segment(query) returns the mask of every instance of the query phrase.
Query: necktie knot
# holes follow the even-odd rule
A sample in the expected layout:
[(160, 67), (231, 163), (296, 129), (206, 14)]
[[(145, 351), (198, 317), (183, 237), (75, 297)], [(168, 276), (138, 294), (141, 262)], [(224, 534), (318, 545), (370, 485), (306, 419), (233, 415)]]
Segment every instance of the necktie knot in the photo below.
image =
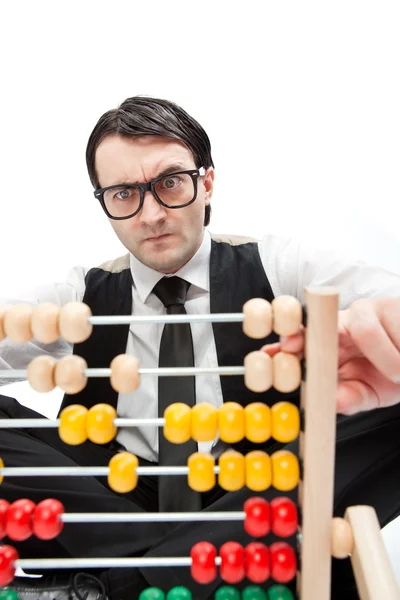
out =
[(172, 306), (182, 306), (186, 303), (186, 298), (190, 283), (179, 277), (163, 277), (156, 285), (153, 289), (153, 291), (167, 309)]

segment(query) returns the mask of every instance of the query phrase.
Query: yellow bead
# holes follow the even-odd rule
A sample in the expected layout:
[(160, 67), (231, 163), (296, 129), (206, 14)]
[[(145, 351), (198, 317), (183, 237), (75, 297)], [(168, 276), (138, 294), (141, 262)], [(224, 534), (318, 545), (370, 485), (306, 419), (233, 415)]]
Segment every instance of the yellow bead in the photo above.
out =
[(88, 411), (87, 424), (87, 432), (89, 440), (96, 444), (107, 444), (116, 437), (117, 429), (113, 421), (117, 418), (117, 414), (115, 408), (107, 404), (99, 404), (94, 406)]
[(244, 410), (245, 415), (246, 437), (248, 440), (254, 443), (261, 443), (267, 441), (271, 436), (271, 410), (266, 404), (259, 402), (255, 402), (246, 406)]
[[(4, 463), (2, 459), (0, 457), (0, 469), (3, 469), (4, 467)], [(1, 485), (4, 479), (4, 477), (2, 474), (0, 477), (0, 485)]]
[(272, 464), (272, 483), (275, 488), (281, 491), (288, 491), (294, 489), (298, 484), (300, 476), (298, 459), (294, 454), (286, 450), (280, 450), (272, 454), (271, 458)]
[(134, 455), (128, 452), (120, 452), (112, 457), (109, 464), (108, 484), (112, 490), (118, 493), (127, 493), (135, 489), (138, 481), (137, 469), (138, 465), (138, 458)]
[(60, 415), (59, 435), (62, 441), (70, 445), (79, 445), (87, 441), (87, 433), (86, 424), (88, 411), (86, 407), (79, 405), (70, 405), (63, 410)]
[(235, 443), (241, 440), (245, 437), (245, 425), (244, 408), (239, 404), (235, 402), (226, 402), (220, 407), (218, 419), (219, 423), (219, 434), (222, 441), (229, 443)]
[(243, 455), (233, 450), (228, 450), (219, 456), (219, 467), (220, 469), (218, 477), (218, 482), (221, 488), (228, 491), (236, 491), (244, 487), (245, 483), (245, 460)]
[(218, 425), (218, 411), (213, 405), (205, 403), (196, 404), (192, 409), (192, 437), (195, 441), (202, 442), (212, 441), (216, 438)]
[(164, 413), (165, 422), (164, 429), (164, 435), (167, 440), (172, 443), (179, 444), (186, 442), (191, 438), (191, 409), (187, 404), (181, 403), (174, 403), (167, 407)]
[(188, 460), (189, 473), (188, 476), (188, 484), (190, 488), (198, 492), (204, 492), (208, 491), (214, 487), (216, 483), (216, 476), (214, 472), (215, 462), (214, 458), (211, 454), (196, 452), (191, 455)]
[(294, 440), (299, 436), (300, 428), (300, 417), (298, 408), (293, 404), (289, 402), (278, 402), (271, 407), (272, 421), (272, 437), (279, 442), (287, 443)]
[(245, 457), (246, 485), (251, 491), (263, 491), (269, 488), (272, 484), (272, 476), (271, 459), (269, 455), (262, 451), (257, 450), (248, 453)]

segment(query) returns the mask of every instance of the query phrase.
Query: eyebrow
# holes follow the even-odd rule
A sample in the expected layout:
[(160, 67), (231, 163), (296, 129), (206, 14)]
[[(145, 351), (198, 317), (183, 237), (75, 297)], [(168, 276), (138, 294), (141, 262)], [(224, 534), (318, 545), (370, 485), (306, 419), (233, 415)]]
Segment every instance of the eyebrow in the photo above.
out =
[[(190, 168), (185, 168), (182, 164), (178, 163), (177, 163), (167, 167), (156, 175), (153, 179), (156, 179), (175, 172), (178, 172), (186, 170), (190, 170)], [(137, 181), (136, 182), (128, 181), (123, 181), (115, 184), (112, 184), (118, 186), (131, 185), (141, 183)]]

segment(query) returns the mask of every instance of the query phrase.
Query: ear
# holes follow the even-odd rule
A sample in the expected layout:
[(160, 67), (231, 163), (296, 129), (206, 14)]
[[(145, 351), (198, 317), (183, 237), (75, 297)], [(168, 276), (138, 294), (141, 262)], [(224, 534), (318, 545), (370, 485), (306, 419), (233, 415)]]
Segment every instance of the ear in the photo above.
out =
[(211, 167), (207, 169), (206, 173), (203, 177), (203, 183), (205, 190), (205, 204), (208, 205), (210, 204), (214, 186), (215, 173), (214, 169)]

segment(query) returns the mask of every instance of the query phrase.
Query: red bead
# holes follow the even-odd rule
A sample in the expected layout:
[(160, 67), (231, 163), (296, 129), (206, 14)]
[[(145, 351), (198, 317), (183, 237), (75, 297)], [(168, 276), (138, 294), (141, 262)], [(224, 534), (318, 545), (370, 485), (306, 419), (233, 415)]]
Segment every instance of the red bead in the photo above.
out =
[(296, 555), (292, 547), (285, 542), (276, 542), (270, 546), (271, 570), (271, 575), (273, 579), (279, 583), (287, 583), (293, 579), (296, 575), (297, 564)]
[(245, 554), (246, 576), (250, 581), (257, 583), (263, 583), (270, 577), (270, 556), (268, 547), (260, 542), (252, 542), (245, 547)]
[(239, 543), (231, 541), (232, 542), (227, 542), (221, 546), (220, 551), (221, 562), (220, 569), (220, 575), (223, 580), (228, 583), (235, 584), (243, 580), (245, 573), (245, 557), (244, 548)]
[(6, 516), (10, 505), (6, 500), (2, 499), (0, 499), (0, 539), (1, 539), (6, 536), (5, 521)]
[(0, 547), (0, 586), (5, 586), (9, 584), (13, 581), (16, 569), (15, 566), (15, 561), (19, 559), (19, 555), (13, 546), (5, 545)]
[(250, 535), (254, 537), (262, 537), (267, 535), (270, 531), (271, 523), (270, 508), (268, 503), (265, 499), (258, 497), (252, 497), (245, 502), (244, 509), (246, 515), (244, 523), (244, 530)]
[(284, 497), (278, 497), (270, 502), (271, 512), (271, 522), (272, 520), (271, 529), (274, 534), (279, 537), (288, 537), (293, 535), (297, 532), (298, 522), (297, 506), (290, 498)]
[(32, 514), (35, 508), (35, 504), (31, 500), (25, 499), (20, 499), (11, 504), (6, 515), (5, 524), (6, 533), (9, 538), (16, 541), (23, 541), (29, 538), (32, 534)]
[(40, 539), (45, 540), (55, 539), (63, 529), (63, 523), (60, 517), (64, 512), (64, 508), (61, 502), (55, 499), (46, 499), (38, 504), (35, 509), (33, 514), (32, 529), (33, 533)]
[(216, 549), (210, 542), (199, 542), (192, 547), (190, 555), (192, 559), (191, 572), (192, 578), (198, 583), (207, 584), (215, 580), (217, 576), (217, 569), (215, 560), (216, 558)]

